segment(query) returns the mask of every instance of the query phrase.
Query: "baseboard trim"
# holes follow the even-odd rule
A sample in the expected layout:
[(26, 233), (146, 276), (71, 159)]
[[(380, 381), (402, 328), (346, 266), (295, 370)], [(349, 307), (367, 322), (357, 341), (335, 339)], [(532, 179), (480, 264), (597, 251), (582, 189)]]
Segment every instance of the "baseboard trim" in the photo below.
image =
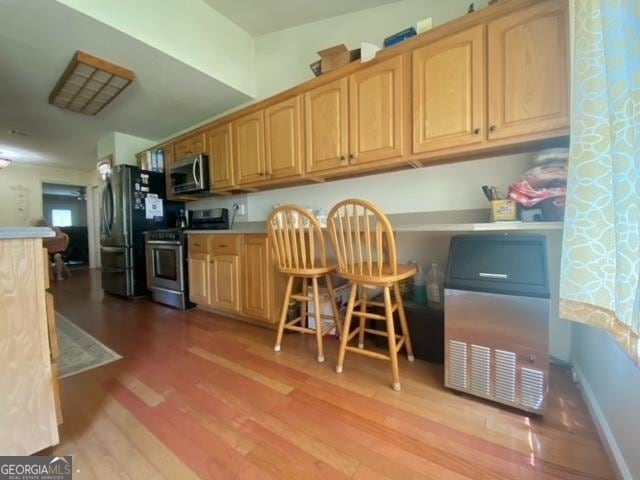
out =
[(616, 440), (602, 411), (595, 395), (586, 377), (577, 364), (573, 364), (573, 370), (578, 380), (578, 383), (581, 388), (586, 405), (594, 421), (596, 428), (614, 469), (617, 478), (621, 480), (634, 480), (623, 457)]

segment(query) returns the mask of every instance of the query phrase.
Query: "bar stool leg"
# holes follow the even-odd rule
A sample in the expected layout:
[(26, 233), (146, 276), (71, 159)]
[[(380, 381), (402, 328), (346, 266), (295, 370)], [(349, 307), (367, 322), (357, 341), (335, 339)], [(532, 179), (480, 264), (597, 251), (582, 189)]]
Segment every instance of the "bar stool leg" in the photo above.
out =
[(407, 322), (405, 310), (403, 301), (398, 283), (394, 283), (394, 292), (398, 306), (398, 310), (402, 332), (402, 333), (405, 338), (405, 344), (407, 352), (407, 357), (410, 362), (414, 362), (414, 357), (411, 339)]
[(348, 340), (350, 333), (350, 328), (356, 295), (358, 286), (356, 283), (352, 283), (349, 298), (349, 300), (345, 317), (345, 321), (343, 327), (343, 333), (341, 340), (338, 358), (338, 362), (336, 368), (336, 373), (342, 373), (343, 369), (343, 364)]
[[(301, 317), (300, 326), (304, 328), (308, 327), (308, 301), (300, 301), (300, 307)], [(306, 297), (308, 297), (308, 277), (303, 277), (301, 290), (301, 294)]]
[(387, 327), (389, 354), (392, 370), (392, 377), (393, 381), (392, 386), (393, 390), (400, 391), (401, 388), (399, 378), (399, 371), (396, 347), (395, 328), (394, 329), (393, 313), (389, 286), (384, 286), (384, 294), (385, 312)]
[(321, 363), (324, 362), (323, 341), (323, 331), (324, 323), (322, 319), (320, 299), (318, 284), (318, 278), (313, 276), (312, 280), (313, 298), (316, 329), (317, 350), (318, 352), (317, 361)]
[(288, 279), (281, 313), (276, 342), (274, 347), (274, 351), (279, 352), (281, 348), (281, 343), (285, 324), (287, 317), (289, 300), (290, 300), (294, 277), (290, 275)]
[(340, 311), (337, 305), (336, 297), (332, 279), (331, 278), (331, 274), (326, 274), (325, 279), (330, 297), (332, 312), (333, 310), (334, 319), (339, 339), (342, 337), (342, 331), (343, 323), (340, 317)]
[[(364, 349), (365, 323), (366, 319), (364, 317), (360, 317), (359, 322), (358, 347), (360, 349)], [(360, 310), (362, 313), (366, 313), (367, 309), (367, 289), (362, 285), (360, 289), (361, 296), (360, 301), (361, 301)]]

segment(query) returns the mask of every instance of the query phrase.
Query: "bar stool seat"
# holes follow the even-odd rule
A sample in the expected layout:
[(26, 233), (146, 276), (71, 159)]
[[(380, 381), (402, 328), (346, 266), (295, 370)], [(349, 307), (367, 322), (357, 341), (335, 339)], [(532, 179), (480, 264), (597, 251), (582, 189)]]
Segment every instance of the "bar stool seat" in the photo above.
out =
[(416, 268), (411, 265), (397, 265), (395, 272), (392, 267), (388, 265), (384, 265), (380, 269), (375, 262), (373, 265), (373, 271), (380, 271), (380, 276), (373, 277), (360, 275), (339, 271), (339, 275), (343, 278), (347, 280), (361, 284), (379, 285), (392, 284), (413, 277), (416, 272)]
[[(317, 342), (317, 362), (324, 362), (323, 337), (335, 328), (341, 334), (342, 324), (336, 302), (331, 274), (335, 271), (335, 266), (328, 263), (326, 257), (326, 248), (321, 226), (317, 220), (307, 209), (294, 205), (282, 205), (272, 211), (267, 221), (268, 235), (275, 254), (279, 272), (288, 277), (274, 350), (280, 352), (284, 329), (288, 330), (315, 335)], [(321, 312), (319, 279), (325, 280), (333, 315), (328, 316)], [(294, 319), (286, 322), (290, 300), (301, 302), (301, 314)], [(308, 302), (313, 302), (315, 323), (315, 328), (309, 328)], [(297, 279), (301, 279), (302, 286), (300, 293), (292, 293)], [(312, 294), (308, 292), (308, 283), (311, 282)], [(333, 320), (326, 326), (325, 319)]]
[[(405, 346), (409, 362), (414, 360), (412, 346), (399, 285), (399, 281), (412, 277), (416, 272), (415, 266), (398, 265), (394, 232), (388, 219), (378, 207), (367, 201), (356, 199), (350, 199), (339, 203), (333, 207), (328, 216), (328, 225), (331, 238), (338, 260), (338, 275), (349, 281), (351, 285), (347, 310), (345, 316), (336, 371), (342, 373), (346, 352), (358, 353), (372, 358), (390, 361), (392, 373), (392, 388), (397, 391), (401, 390), (397, 353)], [(388, 355), (364, 348), (365, 333), (388, 338)], [(376, 287), (383, 287), (383, 302), (371, 301), (368, 297), (368, 291)], [(382, 330), (366, 327), (367, 320), (385, 321), (386, 329)], [(384, 308), (384, 315), (367, 311), (368, 306), (379, 306)], [(397, 311), (400, 322), (401, 334), (395, 333), (394, 315)], [(351, 332), (351, 324), (354, 316), (359, 318), (359, 325)], [(357, 336), (358, 340), (357, 346), (348, 345), (350, 341)]]

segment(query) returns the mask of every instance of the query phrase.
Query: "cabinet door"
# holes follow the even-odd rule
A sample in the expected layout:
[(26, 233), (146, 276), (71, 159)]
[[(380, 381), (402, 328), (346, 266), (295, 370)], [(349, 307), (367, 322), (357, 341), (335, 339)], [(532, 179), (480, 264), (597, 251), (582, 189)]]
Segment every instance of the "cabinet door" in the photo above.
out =
[(266, 170), (269, 178), (282, 178), (300, 175), (303, 168), (302, 97), (298, 96), (267, 108), (265, 114)]
[(179, 141), (175, 144), (174, 149), (175, 158), (178, 159), (192, 155), (196, 155), (206, 152), (204, 134), (200, 133), (191, 136)]
[(215, 255), (212, 260), (210, 272), (211, 278), (210, 282), (211, 290), (211, 306), (215, 308), (219, 308), (236, 312), (240, 312), (240, 304), (239, 295), (240, 291), (239, 278), (239, 260), (237, 255)]
[(403, 113), (408, 106), (406, 105), (409, 92), (405, 89), (404, 55), (396, 57), (353, 74), (349, 78), (349, 124), (350, 146), (349, 151), (350, 163), (362, 163), (400, 157), (403, 153), (403, 139), (405, 126)]
[(233, 130), (236, 180), (238, 184), (245, 184), (264, 180), (266, 173), (264, 154), (264, 111), (259, 111), (241, 118), (233, 122)]
[(269, 297), (270, 289), (270, 277), (268, 244), (267, 237), (263, 235), (246, 235), (244, 239), (243, 252), (243, 303), (242, 308), (244, 314), (262, 320), (270, 322), (270, 301)]
[(564, 0), (549, 0), (511, 13), (488, 24), (488, 49), (489, 139), (496, 139), (524, 135), (569, 127), (568, 87), (568, 3)]
[(484, 130), (485, 94), (484, 88), (485, 58), (484, 26), (480, 25), (471, 29), (429, 44), (413, 52), (413, 154), (480, 142), (484, 140), (486, 134)]
[(305, 93), (305, 128), (306, 150), (306, 163), (308, 172), (320, 172), (337, 168), (348, 164), (348, 81), (346, 77), (327, 84)]
[(234, 186), (232, 147), (232, 142), (231, 124), (226, 124), (205, 132), (208, 148), (210, 180), (213, 191), (223, 190)]
[(189, 297), (192, 302), (201, 305), (207, 306), (210, 304), (209, 287), (209, 266), (210, 258), (208, 254), (198, 253), (190, 253), (188, 265), (189, 289)]

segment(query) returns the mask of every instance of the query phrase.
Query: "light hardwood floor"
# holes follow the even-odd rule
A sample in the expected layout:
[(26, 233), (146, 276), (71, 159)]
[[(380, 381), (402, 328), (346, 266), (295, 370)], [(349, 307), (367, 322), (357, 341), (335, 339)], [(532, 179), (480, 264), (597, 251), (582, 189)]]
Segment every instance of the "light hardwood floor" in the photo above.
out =
[(81, 273), (53, 286), (57, 310), (124, 356), (122, 360), (61, 381), (64, 418), (59, 446), (42, 453), (74, 455), (74, 478), (187, 479), (203, 478), (308, 479), (312, 478), (399, 479), (612, 479), (613, 475), (589, 414), (567, 370), (553, 367), (548, 412), (544, 418), (530, 418), (515, 411), (465, 396), (458, 396), (443, 387), (443, 366), (417, 361), (412, 365), (401, 358), (402, 392), (394, 392), (388, 385), (388, 364), (353, 355), (347, 358), (343, 375), (334, 373), (337, 341), (325, 341), (327, 362), (319, 365), (315, 359), (313, 337), (294, 334), (285, 335), (280, 353), (272, 352), (276, 332), (198, 311), (180, 312), (144, 300), (132, 302), (102, 295), (97, 273)]

